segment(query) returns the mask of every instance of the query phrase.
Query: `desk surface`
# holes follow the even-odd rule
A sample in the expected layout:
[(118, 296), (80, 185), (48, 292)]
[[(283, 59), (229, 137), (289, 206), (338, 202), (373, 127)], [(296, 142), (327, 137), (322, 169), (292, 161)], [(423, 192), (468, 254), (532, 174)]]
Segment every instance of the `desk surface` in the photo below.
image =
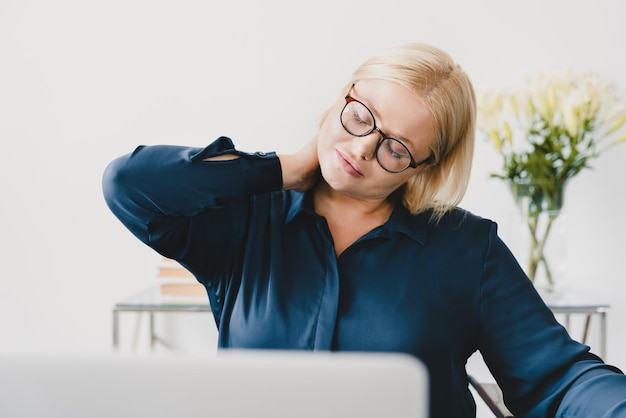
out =
[[(113, 309), (114, 320), (113, 318), (114, 347), (118, 342), (118, 312), (149, 312), (152, 324), (154, 312), (211, 312), (211, 307), (207, 297), (197, 297), (165, 296), (161, 295), (157, 286), (153, 286), (116, 303)], [(592, 315), (600, 315), (600, 354), (601, 358), (606, 358), (606, 314), (611, 306), (607, 303), (602, 301), (596, 296), (573, 289), (558, 289), (548, 294), (543, 294), (542, 297), (549, 308), (556, 314), (564, 314), (569, 322), (569, 314), (586, 314), (588, 321), (581, 341), (585, 343), (587, 335), (588, 322)], [(152, 341), (156, 339), (151, 324)]]
[[(207, 297), (202, 297), (164, 296), (160, 294), (157, 285), (146, 289), (116, 303), (115, 310), (203, 310), (210, 311), (210, 305)], [(598, 296), (590, 295), (574, 289), (563, 288), (565, 289), (558, 289), (550, 293), (541, 294), (544, 301), (552, 310), (563, 312), (599, 312), (608, 310), (611, 305), (603, 301)]]
[(125, 299), (116, 303), (114, 309), (118, 311), (204, 311), (210, 312), (211, 308), (207, 297), (162, 296), (157, 286), (153, 286), (148, 288)]
[(583, 313), (590, 312), (601, 312), (606, 311), (610, 308), (610, 304), (602, 300), (600, 296), (592, 294), (576, 289), (564, 287), (558, 288), (549, 293), (541, 293), (542, 298), (548, 307), (555, 311), (563, 313), (570, 312), (579, 312)]

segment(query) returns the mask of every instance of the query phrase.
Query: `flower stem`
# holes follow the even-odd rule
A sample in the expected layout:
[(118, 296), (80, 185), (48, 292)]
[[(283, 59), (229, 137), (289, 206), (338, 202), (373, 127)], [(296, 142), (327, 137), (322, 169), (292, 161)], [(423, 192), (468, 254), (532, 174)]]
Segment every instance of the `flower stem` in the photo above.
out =
[(527, 273), (530, 279), (534, 281), (536, 277), (537, 270), (540, 264), (543, 263), (549, 285), (553, 285), (554, 281), (551, 270), (544, 253), (546, 243), (553, 223), (558, 215), (548, 214), (548, 218), (546, 226), (542, 236), (539, 239), (539, 233), (538, 228), (541, 212), (538, 212), (528, 216), (527, 223), (530, 233), (530, 243), (528, 269)]

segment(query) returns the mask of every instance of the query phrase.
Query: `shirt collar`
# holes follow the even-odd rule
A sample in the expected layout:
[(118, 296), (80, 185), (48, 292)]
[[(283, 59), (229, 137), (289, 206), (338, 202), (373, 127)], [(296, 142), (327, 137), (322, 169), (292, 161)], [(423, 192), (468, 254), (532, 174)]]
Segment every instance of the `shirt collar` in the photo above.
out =
[(423, 245), (427, 245), (428, 228), (430, 212), (421, 213), (416, 215), (411, 214), (402, 203), (397, 204), (388, 221), (383, 226), (383, 230), (389, 233), (401, 233), (409, 237)]
[[(382, 232), (384, 236), (391, 236), (395, 233), (401, 233), (409, 237), (423, 245), (427, 243), (428, 228), (430, 213), (428, 212), (416, 215), (412, 215), (402, 204), (398, 204), (395, 208), (387, 222), (383, 225)], [(286, 218), (286, 223), (290, 223), (298, 214), (302, 212), (307, 213), (313, 216), (318, 216), (314, 210), (311, 192), (303, 192), (287, 191), (288, 195), (289, 207)]]
[(289, 207), (287, 213), (286, 219), (286, 223), (290, 223), (299, 213), (304, 212), (314, 213), (310, 193), (305, 193), (293, 191), (285, 191)]

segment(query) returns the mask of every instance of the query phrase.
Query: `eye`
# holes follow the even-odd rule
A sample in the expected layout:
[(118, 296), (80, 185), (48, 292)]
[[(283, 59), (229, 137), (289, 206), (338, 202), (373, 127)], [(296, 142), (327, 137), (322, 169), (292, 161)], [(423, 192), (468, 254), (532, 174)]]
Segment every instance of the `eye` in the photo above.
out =
[(352, 109), (352, 116), (355, 122), (361, 125), (368, 125), (367, 122), (364, 121), (362, 115), (359, 114), (358, 109), (354, 108), (356, 109)]
[(393, 139), (388, 138), (384, 141), (383, 145), (388, 153), (394, 158), (398, 159), (402, 159), (409, 158), (409, 153), (406, 147), (398, 141)]
[(351, 103), (350, 111), (353, 119), (357, 123), (361, 125), (368, 126), (373, 126), (373, 119), (371, 113), (360, 103), (355, 101)]

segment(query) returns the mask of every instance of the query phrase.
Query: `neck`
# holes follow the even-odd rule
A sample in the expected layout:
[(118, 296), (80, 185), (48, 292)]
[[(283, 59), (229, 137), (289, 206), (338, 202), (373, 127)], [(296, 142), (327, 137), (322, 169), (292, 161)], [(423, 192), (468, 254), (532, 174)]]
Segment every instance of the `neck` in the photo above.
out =
[(371, 199), (362, 199), (333, 190), (329, 185), (322, 181), (317, 185), (313, 195), (315, 211), (326, 219), (331, 235), (332, 235), (337, 256), (361, 237), (378, 226), (383, 225), (389, 218), (394, 207), (393, 200), (389, 198)]
[(315, 211), (322, 216), (326, 216), (330, 213), (341, 213), (343, 217), (357, 216), (358, 217), (370, 217), (377, 218), (381, 217), (387, 219), (395, 206), (395, 201), (391, 196), (384, 198), (371, 198), (365, 199), (346, 194), (332, 189), (327, 183), (322, 180), (316, 187), (314, 191), (313, 196)]

